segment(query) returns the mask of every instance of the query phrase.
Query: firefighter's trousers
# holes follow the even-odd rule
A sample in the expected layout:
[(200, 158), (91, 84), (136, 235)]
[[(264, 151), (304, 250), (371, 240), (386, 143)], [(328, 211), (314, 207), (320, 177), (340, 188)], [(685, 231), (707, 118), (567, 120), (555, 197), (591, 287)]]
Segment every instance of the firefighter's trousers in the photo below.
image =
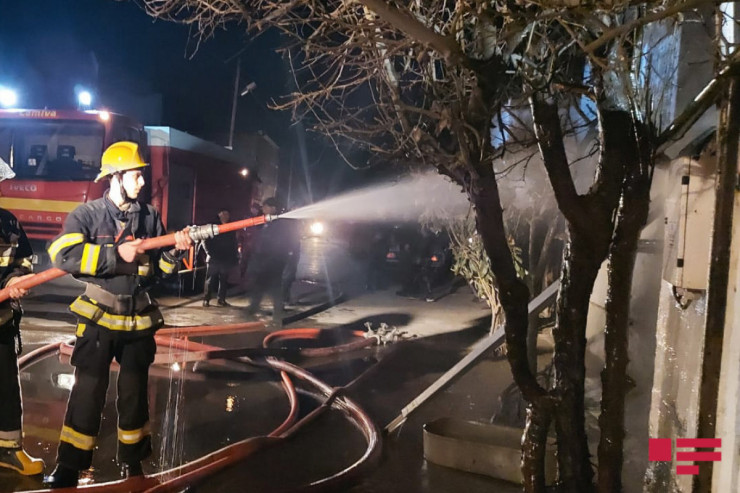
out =
[(69, 398), (58, 451), (57, 463), (80, 471), (90, 467), (108, 388), (111, 362), (114, 357), (120, 366), (117, 383), (118, 439), (118, 462), (133, 463), (141, 461), (151, 454), (147, 390), (149, 367), (153, 361), (156, 349), (153, 333), (149, 331), (143, 334), (112, 330), (97, 325), (85, 319), (80, 319), (77, 328), (77, 339), (70, 363), (75, 367), (75, 382)]
[(22, 415), (21, 394), (16, 347), (16, 340), (17, 328), (12, 321), (0, 326), (0, 447), (17, 448), (21, 446), (22, 436)]
[(212, 261), (208, 263), (206, 285), (204, 296), (204, 300), (210, 300), (214, 292), (217, 292), (217, 299), (220, 301), (225, 301), (228, 288), (227, 280), (232, 269), (232, 266)]

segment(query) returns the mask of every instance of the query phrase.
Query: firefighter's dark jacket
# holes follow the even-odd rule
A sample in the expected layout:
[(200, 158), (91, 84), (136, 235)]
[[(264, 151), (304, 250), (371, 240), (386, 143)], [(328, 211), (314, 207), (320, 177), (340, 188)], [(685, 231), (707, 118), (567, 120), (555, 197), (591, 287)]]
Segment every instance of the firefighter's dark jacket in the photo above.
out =
[[(10, 279), (19, 276), (28, 274), (32, 272), (32, 249), (27, 237), (20, 224), (14, 215), (5, 209), (0, 209), (0, 287), (5, 288)], [(0, 303), (0, 326), (4, 325), (12, 319), (14, 307), (18, 308), (18, 302), (9, 299)]]
[(226, 266), (234, 266), (239, 262), (238, 253), (238, 246), (235, 232), (228, 232), (216, 236), (203, 242), (207, 254), (209, 263)]
[(162, 315), (153, 301), (140, 304), (144, 296), (148, 278), (158, 274), (168, 275), (175, 272), (179, 261), (178, 251), (151, 250), (142, 255), (133, 263), (124, 262), (117, 253), (117, 245), (127, 240), (160, 236), (166, 233), (159, 214), (152, 206), (136, 202), (132, 204), (128, 211), (122, 211), (109, 200), (106, 193), (104, 197), (79, 206), (67, 218), (62, 232), (49, 246), (48, 251), (54, 265), (81, 280), (95, 285), (120, 298), (137, 299), (137, 305), (128, 313), (122, 313), (84, 293), (69, 306), (71, 311), (81, 317), (111, 330), (130, 332), (155, 330), (163, 325)]

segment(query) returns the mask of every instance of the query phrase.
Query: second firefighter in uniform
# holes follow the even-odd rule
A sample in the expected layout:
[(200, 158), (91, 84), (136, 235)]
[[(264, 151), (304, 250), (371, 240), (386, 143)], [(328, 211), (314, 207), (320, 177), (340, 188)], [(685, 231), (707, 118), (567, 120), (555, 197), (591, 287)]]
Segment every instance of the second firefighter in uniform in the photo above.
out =
[[(27, 293), (23, 290), (12, 285), (32, 273), (32, 250), (26, 235), (15, 216), (5, 209), (0, 209), (0, 286), (9, 288), (11, 298), (0, 303), (0, 467), (13, 470), (24, 475), (37, 475), (43, 472), (43, 461), (29, 456), (22, 446), (22, 401), (17, 358), (22, 348), (20, 334), (20, 320), (22, 312), (18, 299)], [(0, 158), (0, 181), (14, 177), (16, 173)]]

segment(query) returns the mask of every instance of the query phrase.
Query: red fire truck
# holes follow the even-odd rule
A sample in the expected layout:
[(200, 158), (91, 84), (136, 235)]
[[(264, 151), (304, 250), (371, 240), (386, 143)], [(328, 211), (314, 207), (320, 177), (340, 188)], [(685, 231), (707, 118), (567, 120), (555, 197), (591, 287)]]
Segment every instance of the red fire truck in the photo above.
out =
[(176, 230), (190, 224), (214, 222), (219, 208), (230, 207), (232, 220), (248, 217), (258, 181), (256, 174), (236, 152), (169, 127), (145, 127), (124, 116), (104, 111), (43, 110), (0, 110), (0, 155), (16, 172), (17, 178), (0, 183), (0, 206), (10, 210), (19, 218), (31, 240), (46, 242), (58, 234), (68, 213), (82, 203), (102, 196), (107, 186), (105, 181), (96, 184), (92, 181), (99, 171), (102, 152), (111, 143), (123, 140), (135, 141), (143, 147), (152, 167), (146, 168), (148, 186), (142, 198), (158, 208), (168, 229)]

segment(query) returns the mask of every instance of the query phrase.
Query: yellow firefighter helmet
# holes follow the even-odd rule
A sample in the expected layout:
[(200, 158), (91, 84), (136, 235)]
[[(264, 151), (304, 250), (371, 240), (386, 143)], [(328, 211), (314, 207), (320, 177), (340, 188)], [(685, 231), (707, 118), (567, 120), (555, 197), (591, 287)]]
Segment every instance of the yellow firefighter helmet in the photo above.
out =
[(100, 172), (94, 181), (97, 182), (103, 178), (114, 174), (148, 166), (148, 163), (144, 162), (139, 152), (139, 145), (133, 142), (121, 141), (110, 145), (105, 151), (102, 156)]

